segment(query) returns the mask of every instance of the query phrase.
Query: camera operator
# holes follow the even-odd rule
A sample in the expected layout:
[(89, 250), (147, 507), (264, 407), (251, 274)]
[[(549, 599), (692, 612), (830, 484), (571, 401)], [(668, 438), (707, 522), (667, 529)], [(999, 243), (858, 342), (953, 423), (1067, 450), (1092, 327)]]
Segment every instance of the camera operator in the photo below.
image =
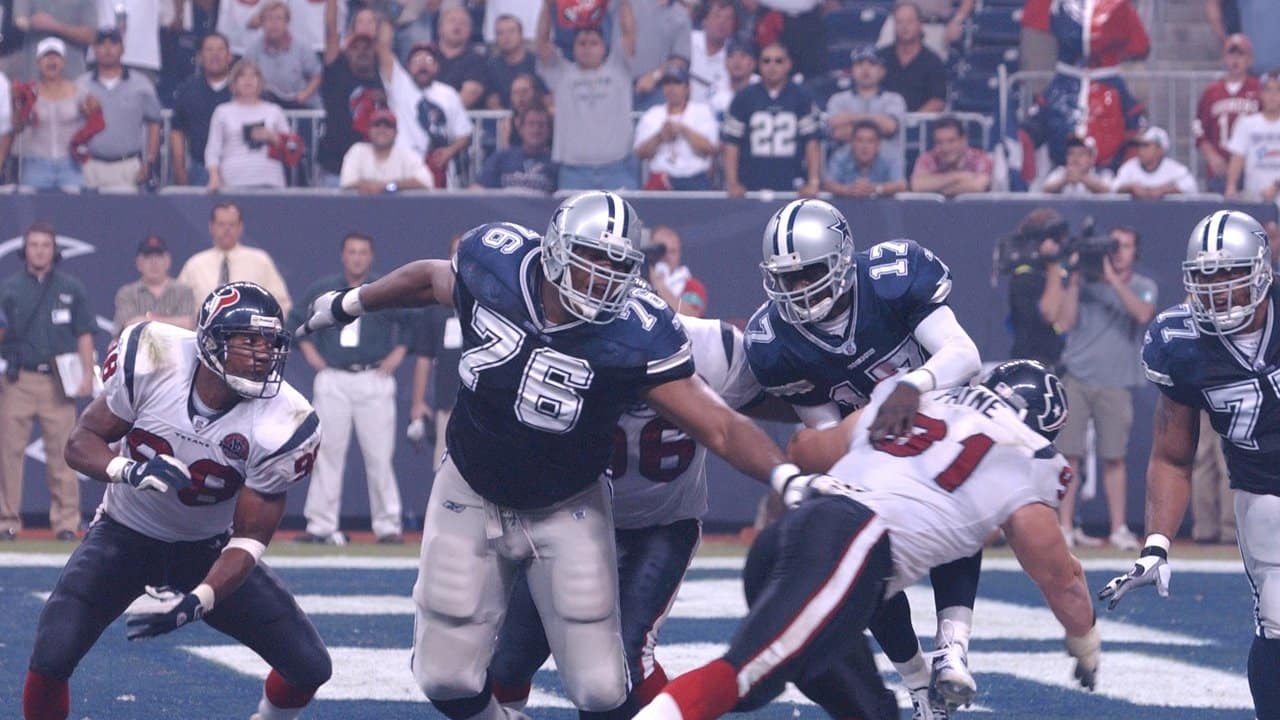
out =
[(1140, 234), (1131, 227), (1116, 227), (1104, 239), (1085, 236), (1070, 248), (1069, 276), (1057, 317), (1059, 328), (1068, 334), (1061, 362), (1070, 415), (1055, 443), (1070, 463), (1077, 479), (1064, 497), (1058, 514), (1067, 543), (1102, 544), (1074, 527), (1075, 495), (1079, 483), (1081, 459), (1085, 456), (1085, 436), (1089, 419), (1093, 419), (1110, 523), (1109, 543), (1120, 549), (1135, 550), (1140, 546), (1125, 522), (1126, 484), (1125, 460), (1133, 413), (1130, 388), (1141, 384), (1143, 379), (1139, 361), (1144, 330), (1154, 315), (1157, 287), (1153, 280), (1133, 270), (1139, 252)]
[(1019, 225), (1014, 234), (1002, 241), (997, 250), (998, 271), (1009, 275), (1010, 326), (1014, 337), (1010, 357), (1035, 359), (1052, 368), (1057, 366), (1065, 343), (1056, 326), (1065, 294), (1064, 281), (1065, 273), (1060, 260), (1061, 246), (1067, 241), (1068, 225), (1058, 212), (1048, 208), (1039, 208), (1028, 214)]

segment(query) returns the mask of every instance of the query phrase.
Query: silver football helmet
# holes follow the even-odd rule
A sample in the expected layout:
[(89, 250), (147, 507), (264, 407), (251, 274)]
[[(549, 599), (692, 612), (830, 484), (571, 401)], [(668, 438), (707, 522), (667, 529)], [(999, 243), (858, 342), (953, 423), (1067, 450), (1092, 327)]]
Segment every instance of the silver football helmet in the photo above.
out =
[(799, 324), (823, 320), (831, 311), (837, 300), (856, 285), (855, 245), (846, 219), (838, 209), (823, 200), (802, 199), (793, 201), (773, 215), (764, 232), (762, 269), (766, 294), (777, 306), (781, 317), (788, 323)]
[[(1253, 319), (1258, 307), (1266, 300), (1272, 282), (1271, 259), (1267, 235), (1262, 225), (1250, 215), (1238, 211), (1218, 210), (1200, 221), (1190, 235), (1182, 268), (1184, 288), (1188, 294), (1193, 317), (1205, 332), (1220, 335), (1228, 335), (1246, 328)], [(1246, 287), (1249, 291), (1249, 301), (1244, 304), (1236, 304), (1235, 294)]]
[[(542, 264), (546, 277), (556, 285), (566, 308), (575, 317), (591, 323), (607, 324), (624, 309), (628, 293), (638, 279), (644, 256), (640, 250), (642, 225), (636, 210), (617, 194), (605, 191), (588, 191), (573, 196), (563, 202), (555, 212), (542, 241)], [(574, 280), (574, 269), (578, 269), (578, 285)]]

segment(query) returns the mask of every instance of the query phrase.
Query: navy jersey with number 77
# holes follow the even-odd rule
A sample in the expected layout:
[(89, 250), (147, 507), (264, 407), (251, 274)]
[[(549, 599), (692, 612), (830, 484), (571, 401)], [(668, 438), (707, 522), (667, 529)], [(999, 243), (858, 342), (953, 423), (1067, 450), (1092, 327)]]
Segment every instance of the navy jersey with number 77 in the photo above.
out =
[(476, 492), (495, 504), (520, 509), (547, 507), (576, 494), (595, 483), (608, 466), (613, 444), (613, 430), (620, 416), (648, 388), (692, 375), (694, 368), (689, 340), (674, 314), (661, 299), (646, 289), (634, 288), (623, 313), (604, 326), (578, 320), (553, 326), (546, 321), (542, 306), (541, 238), (529, 229), (508, 222), (478, 226), (464, 235), (455, 258), (454, 302), (463, 332), (463, 352), (459, 364), (460, 392), (447, 429), (447, 451), (463, 477)]
[(1274, 283), (1268, 293), (1267, 317), (1258, 339), (1258, 349), (1255, 355), (1247, 356), (1232, 340), (1200, 331), (1187, 304), (1174, 306), (1160, 313), (1151, 324), (1144, 339), (1142, 358), (1147, 377), (1165, 395), (1182, 404), (1207, 411), (1213, 428), (1221, 435), (1232, 488), (1259, 494), (1280, 495), (1280, 479), (1275, 471), (1280, 465), (1280, 332), (1276, 325), (1280, 305), (1277, 301), (1277, 287)]

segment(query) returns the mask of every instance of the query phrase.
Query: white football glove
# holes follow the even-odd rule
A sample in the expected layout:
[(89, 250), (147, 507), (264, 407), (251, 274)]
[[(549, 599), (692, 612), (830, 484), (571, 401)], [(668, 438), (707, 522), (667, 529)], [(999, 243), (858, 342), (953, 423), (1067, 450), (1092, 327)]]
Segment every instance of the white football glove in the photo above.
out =
[(1101, 646), (1101, 639), (1095, 624), (1084, 636), (1078, 637), (1067, 636), (1065, 640), (1066, 649), (1071, 656), (1076, 659), (1076, 665), (1073, 673), (1076, 680), (1086, 689), (1091, 691), (1095, 690), (1097, 673), (1100, 662)]
[(795, 464), (785, 463), (775, 467), (771, 472), (770, 481), (771, 487), (781, 496), (786, 507), (793, 508), (806, 500), (818, 495), (844, 495), (851, 496), (855, 492), (852, 487), (837, 478), (824, 474), (803, 474)]
[(357, 287), (343, 290), (329, 291), (318, 296), (312, 304), (310, 316), (295, 332), (295, 337), (301, 338), (327, 328), (351, 323), (365, 311), (360, 301)]
[(1110, 599), (1107, 610), (1113, 610), (1124, 596), (1133, 589), (1154, 584), (1159, 597), (1168, 597), (1171, 574), (1171, 568), (1167, 560), (1167, 551), (1157, 546), (1148, 545), (1143, 551), (1132, 569), (1126, 574), (1114, 578), (1097, 594), (1100, 600)]

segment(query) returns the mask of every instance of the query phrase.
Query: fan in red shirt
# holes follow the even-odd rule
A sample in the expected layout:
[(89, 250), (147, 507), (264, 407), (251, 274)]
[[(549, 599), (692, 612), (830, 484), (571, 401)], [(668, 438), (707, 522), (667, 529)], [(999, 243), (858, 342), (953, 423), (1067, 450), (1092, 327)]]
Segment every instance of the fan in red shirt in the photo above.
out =
[(1252, 44), (1246, 36), (1237, 33), (1228, 37), (1224, 45), (1223, 62), (1226, 75), (1206, 88), (1199, 100), (1194, 126), (1197, 150), (1205, 159), (1208, 181), (1208, 189), (1212, 192), (1224, 192), (1229, 151), (1225, 147), (1237, 119), (1241, 116), (1258, 112), (1260, 88), (1258, 78), (1248, 72), (1253, 60)]

